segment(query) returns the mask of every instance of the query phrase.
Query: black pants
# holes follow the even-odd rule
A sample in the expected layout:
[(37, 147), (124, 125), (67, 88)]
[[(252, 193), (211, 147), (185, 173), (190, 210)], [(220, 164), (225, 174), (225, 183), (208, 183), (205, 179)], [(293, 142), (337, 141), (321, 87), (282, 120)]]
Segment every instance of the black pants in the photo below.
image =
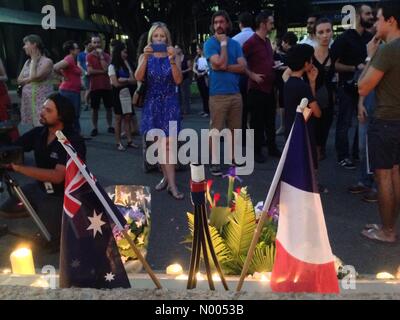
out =
[(275, 98), (273, 93), (268, 94), (261, 91), (251, 89), (248, 93), (247, 98), (247, 102), (250, 113), (250, 127), (255, 130), (255, 152), (257, 153), (261, 152), (265, 137), (264, 133), (266, 134), (267, 142), (267, 146), (270, 152), (271, 151), (277, 148), (276, 143), (276, 129), (275, 125), (276, 115), (276, 109)]
[(209, 105), (209, 89), (206, 82), (206, 78), (204, 76), (202, 77), (198, 77), (196, 80), (200, 94), (202, 99), (203, 105), (203, 112), (207, 114), (210, 114)]
[[(57, 196), (48, 194), (40, 187), (38, 183), (33, 183), (21, 187), (22, 191), (23, 192), (44, 225), (50, 233), (52, 240), (60, 240), (63, 209), (63, 202), (64, 200), (62, 196)], [(1, 211), (8, 212), (13, 208), (17, 207), (20, 202), (16, 195), (12, 195), (1, 207)]]
[(249, 114), (248, 99), (247, 95), (248, 87), (248, 77), (246, 76), (241, 76), (239, 86), (240, 84), (240, 89), (242, 97), (243, 104), (242, 121), (242, 143), (245, 147), (247, 138), (246, 133), (246, 129), (248, 129), (248, 112)]
[(323, 108), (321, 109), (322, 113), (321, 118), (317, 119), (315, 119), (315, 133), (316, 143), (317, 147), (321, 147), (321, 151), (325, 152), (326, 147), (329, 134), (333, 121), (334, 116), (334, 112), (333, 107), (329, 107), (327, 108)]

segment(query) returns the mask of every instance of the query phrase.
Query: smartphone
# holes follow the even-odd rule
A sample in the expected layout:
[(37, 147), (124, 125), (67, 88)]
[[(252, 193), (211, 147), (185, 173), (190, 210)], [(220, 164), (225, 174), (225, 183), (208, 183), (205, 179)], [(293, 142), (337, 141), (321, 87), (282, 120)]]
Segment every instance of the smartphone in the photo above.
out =
[(157, 53), (163, 53), (167, 52), (167, 45), (165, 44), (152, 44), (151, 46), (154, 52)]

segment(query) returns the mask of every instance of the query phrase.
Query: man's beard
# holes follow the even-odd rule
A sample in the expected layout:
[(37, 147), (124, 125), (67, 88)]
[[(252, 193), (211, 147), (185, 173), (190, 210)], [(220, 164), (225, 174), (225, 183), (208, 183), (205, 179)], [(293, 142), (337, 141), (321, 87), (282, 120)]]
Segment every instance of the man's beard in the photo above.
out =
[(367, 20), (361, 19), (360, 22), (361, 26), (366, 29), (369, 29), (373, 27), (374, 26), (374, 22), (373, 22), (369, 20)]
[(226, 34), (226, 31), (224, 29), (220, 28), (216, 30), (216, 33), (219, 34)]

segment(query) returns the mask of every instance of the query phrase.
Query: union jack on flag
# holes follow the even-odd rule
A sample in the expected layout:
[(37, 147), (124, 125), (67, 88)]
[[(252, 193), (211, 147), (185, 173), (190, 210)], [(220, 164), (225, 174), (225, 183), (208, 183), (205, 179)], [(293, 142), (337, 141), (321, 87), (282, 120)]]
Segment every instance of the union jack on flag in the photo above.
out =
[[(111, 220), (100, 200), (106, 201), (120, 225), (125, 226), (126, 221), (120, 212), (77, 154), (69, 141), (65, 140), (61, 144), (74, 155), (68, 160), (66, 168), (64, 203), (64, 210), (62, 226), (60, 261), (60, 288), (67, 288), (73, 287), (84, 288), (109, 289), (116, 288), (130, 288), (130, 284), (115, 241), (112, 230)], [(91, 184), (80, 171), (75, 161), (79, 161), (91, 180)], [(93, 182), (100, 195), (92, 189)]]

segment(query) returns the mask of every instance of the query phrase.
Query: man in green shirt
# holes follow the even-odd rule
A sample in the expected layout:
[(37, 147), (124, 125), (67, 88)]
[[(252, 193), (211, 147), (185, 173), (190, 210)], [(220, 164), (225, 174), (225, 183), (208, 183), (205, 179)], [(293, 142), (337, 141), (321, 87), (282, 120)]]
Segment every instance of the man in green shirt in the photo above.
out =
[[(378, 21), (376, 22), (377, 34), (368, 45), (368, 64), (360, 78), (358, 86), (360, 96), (366, 96), (374, 89), (377, 95), (376, 110), (369, 128), (368, 137), (369, 154), (371, 166), (374, 171), (378, 187), (379, 212), (382, 220), (382, 226), (376, 225), (367, 225), (362, 233), (367, 238), (381, 242), (392, 243), (396, 241), (396, 224), (400, 208), (400, 75), (400, 1), (383, 1), (378, 12)], [(362, 118), (365, 114), (358, 114)], [(381, 45), (381, 40), (386, 43)]]

